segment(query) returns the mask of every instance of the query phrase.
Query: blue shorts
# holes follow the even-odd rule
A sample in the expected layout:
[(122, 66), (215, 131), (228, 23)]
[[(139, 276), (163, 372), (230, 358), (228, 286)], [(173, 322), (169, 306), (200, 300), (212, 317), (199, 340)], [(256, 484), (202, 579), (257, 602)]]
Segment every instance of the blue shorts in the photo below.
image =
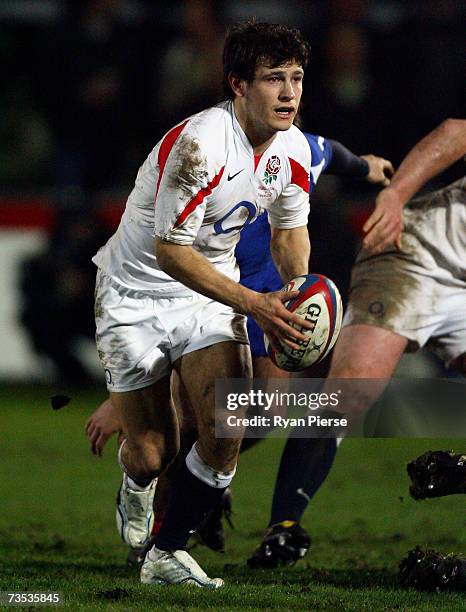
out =
[[(258, 273), (246, 276), (241, 275), (240, 283), (251, 289), (262, 293), (280, 290), (283, 285), (281, 278), (273, 263), (271, 256), (269, 264), (265, 270)], [(268, 356), (264, 342), (264, 332), (250, 315), (247, 319), (247, 330), (251, 348), (252, 357)]]
[[(270, 227), (268, 223), (267, 214), (263, 213), (256, 221), (244, 229), (241, 234), (241, 239), (236, 248), (235, 255), (240, 268), (240, 283), (248, 288), (261, 293), (275, 291), (282, 288), (283, 282), (274, 264), (270, 251)], [(247, 328), (251, 349), (252, 357), (268, 356), (264, 342), (264, 333), (251, 316), (247, 318)]]

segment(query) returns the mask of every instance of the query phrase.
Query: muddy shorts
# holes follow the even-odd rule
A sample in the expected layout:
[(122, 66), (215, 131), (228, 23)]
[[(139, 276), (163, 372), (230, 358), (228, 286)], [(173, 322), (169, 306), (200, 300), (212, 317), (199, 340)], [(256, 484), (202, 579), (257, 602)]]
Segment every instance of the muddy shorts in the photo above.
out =
[(414, 351), (425, 345), (431, 349), (447, 364), (466, 351), (466, 283), (449, 284), (443, 282), (417, 262), (413, 263), (409, 254), (392, 250), (373, 257), (362, 251), (353, 269), (349, 302), (342, 326), (358, 324), (374, 325), (394, 332), (409, 339), (408, 351)]
[(95, 310), (96, 320), (96, 340), (98, 353), (106, 375), (107, 388), (111, 391), (123, 392), (150, 386), (159, 379), (170, 374), (173, 363), (183, 355), (225, 341), (233, 341), (247, 344), (246, 317), (235, 312), (229, 307), (197, 294), (185, 297), (159, 297), (146, 293), (129, 290), (113, 282), (109, 277), (99, 270), (97, 274)]

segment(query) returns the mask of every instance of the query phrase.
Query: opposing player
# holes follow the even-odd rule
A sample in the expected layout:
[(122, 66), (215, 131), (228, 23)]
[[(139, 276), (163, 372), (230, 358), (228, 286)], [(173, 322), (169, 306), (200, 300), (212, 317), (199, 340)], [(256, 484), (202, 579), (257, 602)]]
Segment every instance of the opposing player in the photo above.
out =
[[(353, 269), (350, 298), (342, 330), (332, 356), (329, 379), (390, 379), (404, 350), (414, 350), (425, 345), (434, 350), (447, 365), (466, 373), (466, 176), (439, 191), (408, 201), (429, 180), (466, 154), (466, 120), (449, 119), (419, 142), (408, 154), (395, 174), (389, 186), (378, 194), (374, 211), (364, 226), (365, 236), (362, 250)], [(312, 496), (328, 474), (332, 462), (320, 463), (319, 481), (310, 489), (300, 491), (296, 479), (300, 439), (289, 439), (289, 452), (283, 455), (274, 497), (279, 511), (276, 516), (280, 521), (272, 521), (264, 539), (249, 561), (251, 567), (274, 567), (280, 563), (297, 561), (306, 543), (305, 535), (296, 527)], [(341, 405), (346, 413), (362, 414), (377, 400), (384, 387), (379, 384), (377, 393), (363, 393)], [(315, 440), (316, 450), (312, 461), (319, 461), (319, 445), (328, 444), (327, 440)], [(432, 295), (437, 296), (434, 305)]]
[[(466, 374), (466, 186), (465, 177), (435, 192), (407, 202), (426, 182), (466, 154), (466, 120), (449, 119), (419, 142), (406, 157), (395, 174), (390, 185), (378, 194), (375, 210), (364, 226), (366, 233), (362, 250), (353, 269), (350, 299), (343, 329), (332, 358), (330, 376), (334, 378), (371, 378), (388, 379), (392, 374), (403, 352), (415, 350), (427, 344), (447, 365)], [(356, 413), (364, 412), (377, 398), (368, 398), (361, 404), (344, 407)]]
[(240, 439), (216, 439), (214, 432), (214, 383), (217, 378), (250, 377), (251, 369), (245, 314), (250, 314), (266, 332), (292, 347), (306, 337), (291, 324), (303, 322), (282, 305), (296, 292), (258, 293), (239, 284), (234, 252), (241, 228), (251, 222), (263, 209), (267, 211), (272, 228), (270, 248), (283, 281), (307, 272), (310, 249), (307, 229), (309, 178), (311, 155), (304, 135), (292, 125), (300, 104), (304, 71), (308, 60), (308, 46), (299, 32), (283, 26), (250, 22), (233, 27), (226, 40), (224, 51), (224, 75), (229, 100), (191, 117), (171, 130), (154, 149), (140, 169), (117, 232), (93, 259), (97, 265), (96, 304), (97, 344), (111, 398), (126, 434), (118, 457), (124, 473), (117, 509), (123, 537), (129, 545), (143, 544), (150, 524), (156, 477), (171, 463), (178, 451), (179, 433), (170, 393), (170, 370), (177, 372), (196, 415), (199, 436), (176, 475), (167, 515), (141, 570), (143, 583), (184, 583), (213, 588), (223, 585), (222, 579), (210, 579), (185, 550), (187, 540), (208, 509), (216, 505), (235, 472)]
[[(393, 170), (390, 162), (374, 155), (356, 156), (337, 141), (305, 133), (312, 154), (311, 177), (311, 192), (314, 189), (321, 173), (325, 173), (364, 179), (371, 183), (386, 185)], [(270, 242), (270, 228), (267, 218), (267, 214), (263, 212), (253, 224), (249, 224), (243, 231), (235, 252), (237, 260), (240, 264), (241, 282), (251, 289), (263, 292), (280, 289), (282, 281), (275, 267), (268, 246)], [(321, 471), (325, 468), (325, 464), (332, 461), (335, 451), (334, 441), (301, 440), (297, 452), (303, 468), (300, 472), (300, 486), (308, 490), (317, 485)], [(105, 401), (89, 419), (86, 425), (86, 431), (91, 441), (93, 452), (100, 454), (108, 437), (120, 429), (121, 425), (109, 401)], [(263, 333), (251, 317), (248, 317), (248, 332), (253, 360), (253, 372), (256, 377), (265, 378), (285, 377), (290, 375), (275, 366), (268, 357), (264, 344)], [(223, 548), (223, 537), (220, 519), (221, 510), (212, 514), (208, 523), (202, 526), (202, 538), (213, 548), (218, 550)], [(184, 436), (190, 437), (195, 426), (191, 419), (186, 422), (186, 415), (192, 413), (183, 392), (176, 403), (184, 425)], [(157, 514), (156, 519), (158, 524), (165, 511), (164, 504), (160, 502), (162, 481), (160, 481), (156, 497)], [(280, 504), (275, 500), (273, 505), (272, 520), (276, 514), (280, 512)], [(295, 445), (295, 441), (289, 440), (284, 454), (290, 453), (290, 447)], [(249, 447), (255, 440), (248, 440), (241, 448)], [(175, 374), (175, 391), (179, 391), (179, 387)], [(291, 478), (281, 471), (280, 478)], [(321, 449), (316, 458), (316, 445)], [(302, 528), (294, 527), (294, 532)]]

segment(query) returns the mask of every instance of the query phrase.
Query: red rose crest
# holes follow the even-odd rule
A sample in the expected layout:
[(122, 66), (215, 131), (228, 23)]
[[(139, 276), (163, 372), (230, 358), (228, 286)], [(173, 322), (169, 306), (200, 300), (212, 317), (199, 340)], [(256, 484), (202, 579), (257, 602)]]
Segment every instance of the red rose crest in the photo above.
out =
[(269, 184), (277, 180), (277, 176), (281, 168), (281, 163), (280, 159), (277, 155), (273, 155), (268, 159), (265, 170), (263, 179), (266, 184)]

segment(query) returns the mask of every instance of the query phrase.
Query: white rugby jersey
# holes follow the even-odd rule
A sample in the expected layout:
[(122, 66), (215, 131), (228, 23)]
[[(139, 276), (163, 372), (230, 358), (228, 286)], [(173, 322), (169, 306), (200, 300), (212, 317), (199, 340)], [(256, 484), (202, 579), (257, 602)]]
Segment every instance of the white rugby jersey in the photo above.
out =
[(466, 280), (466, 176), (435, 192), (426, 194), (407, 203), (404, 209), (404, 218), (405, 228), (402, 239), (403, 252), (414, 258), (413, 266), (421, 266), (423, 271), (428, 270), (431, 276), (446, 284), (463, 287)]
[(119, 284), (132, 290), (158, 292), (164, 295), (185, 295), (193, 292), (160, 270), (155, 256), (154, 235), (179, 245), (192, 245), (223, 273), (234, 279), (239, 280), (239, 271), (234, 258), (234, 248), (239, 239), (240, 230), (254, 221), (259, 214), (266, 209), (272, 226), (285, 229), (306, 225), (309, 211), (309, 175), (311, 163), (311, 151), (304, 135), (294, 125), (287, 131), (277, 133), (273, 142), (261, 156), (255, 158), (251, 144), (237, 120), (230, 100), (192, 116), (169, 131), (154, 148), (140, 169), (117, 231), (93, 258), (94, 263)]

